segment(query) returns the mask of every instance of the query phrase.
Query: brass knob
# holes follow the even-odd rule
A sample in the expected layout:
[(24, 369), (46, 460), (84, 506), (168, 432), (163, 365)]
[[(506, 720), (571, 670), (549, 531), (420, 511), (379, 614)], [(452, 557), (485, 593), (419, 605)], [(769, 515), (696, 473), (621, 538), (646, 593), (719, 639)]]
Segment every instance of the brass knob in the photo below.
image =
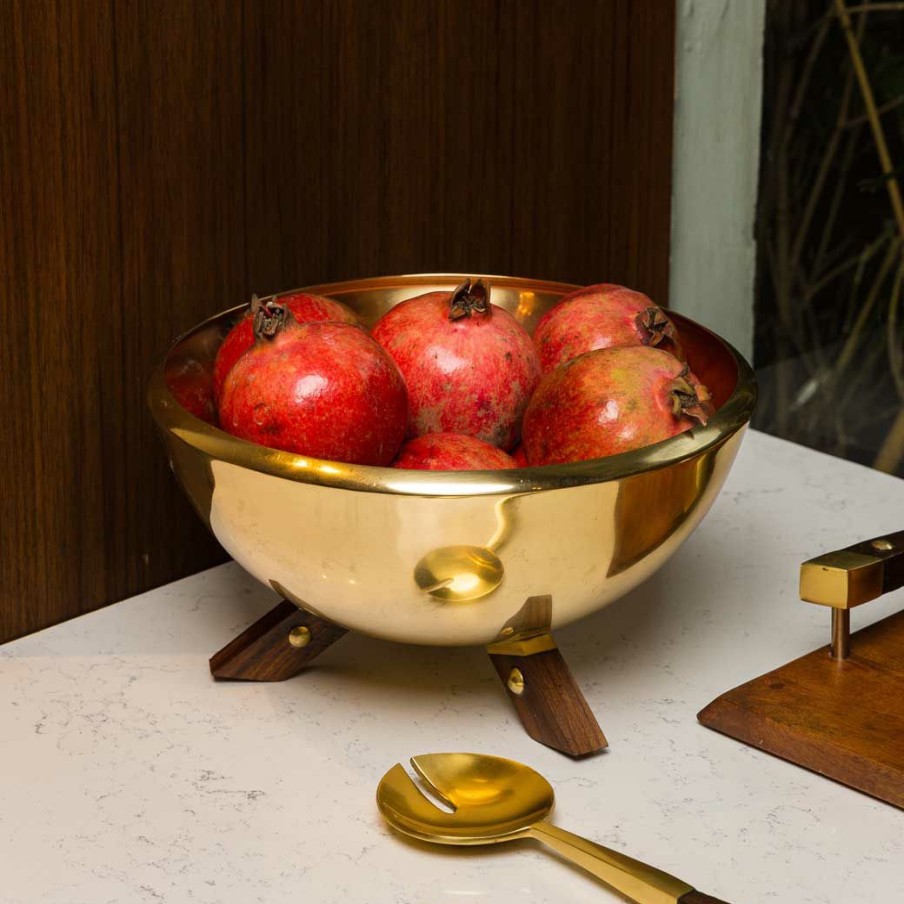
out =
[(293, 647), (302, 648), (308, 645), (312, 638), (310, 630), (305, 626), (300, 626), (292, 629), (289, 633), (288, 638), (289, 642)]
[(525, 680), (522, 672), (517, 668), (513, 668), (508, 676), (507, 685), (508, 689), (514, 694), (519, 696), (523, 694), (525, 689)]
[(439, 600), (447, 602), (466, 602), (480, 599), (491, 593), (502, 581), (504, 574), (504, 565), (493, 551), (485, 547), (460, 545), (440, 548), (427, 553), (417, 564), (414, 571), (414, 579), (417, 586)]

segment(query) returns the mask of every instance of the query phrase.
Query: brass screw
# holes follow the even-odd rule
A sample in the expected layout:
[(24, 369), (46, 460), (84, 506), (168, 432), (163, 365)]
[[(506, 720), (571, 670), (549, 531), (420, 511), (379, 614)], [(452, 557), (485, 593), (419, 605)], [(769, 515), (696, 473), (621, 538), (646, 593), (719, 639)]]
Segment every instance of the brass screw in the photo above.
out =
[(880, 551), (889, 551), (894, 548), (893, 544), (888, 540), (883, 538), (872, 541), (872, 546), (876, 549)]
[(525, 680), (521, 671), (517, 668), (513, 668), (510, 673), (507, 682), (508, 689), (514, 694), (519, 696), (523, 694), (525, 689)]
[(288, 638), (289, 642), (293, 647), (302, 648), (308, 645), (311, 640), (311, 632), (306, 626), (300, 626), (292, 629), (289, 633)]

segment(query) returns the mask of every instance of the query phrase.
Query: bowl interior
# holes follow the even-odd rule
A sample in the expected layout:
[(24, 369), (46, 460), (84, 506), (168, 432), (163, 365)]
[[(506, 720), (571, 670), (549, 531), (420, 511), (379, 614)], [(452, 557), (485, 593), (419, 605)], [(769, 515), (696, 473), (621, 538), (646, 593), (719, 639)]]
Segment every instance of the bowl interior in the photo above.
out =
[[(219, 346), (232, 325), (246, 313), (247, 304), (219, 313), (195, 327), (176, 342), (165, 359), (164, 376), (167, 387), (177, 400), (193, 399), (192, 410), (213, 409), (212, 376), (214, 363)], [(355, 311), (369, 328), (388, 310), (403, 300), (428, 292), (453, 288), (466, 278), (460, 274), (436, 275), (431, 274), (367, 279), (311, 286), (304, 290), (341, 300)], [(738, 388), (743, 363), (736, 352), (715, 334), (678, 313), (669, 312), (679, 330), (691, 369), (710, 391), (716, 410), (721, 409)], [(497, 276), (490, 277), (492, 302), (508, 311), (531, 333), (542, 316), (564, 296), (576, 288), (571, 284)]]

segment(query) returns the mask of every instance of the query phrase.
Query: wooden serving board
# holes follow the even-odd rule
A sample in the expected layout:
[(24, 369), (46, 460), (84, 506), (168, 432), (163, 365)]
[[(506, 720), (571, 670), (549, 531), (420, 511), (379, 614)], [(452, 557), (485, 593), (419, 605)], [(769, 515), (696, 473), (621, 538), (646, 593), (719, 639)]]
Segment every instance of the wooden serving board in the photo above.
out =
[(832, 659), (826, 646), (721, 695), (698, 714), (699, 721), (706, 726), (904, 809), (904, 612), (896, 613), (852, 635), (851, 654), (847, 659)]

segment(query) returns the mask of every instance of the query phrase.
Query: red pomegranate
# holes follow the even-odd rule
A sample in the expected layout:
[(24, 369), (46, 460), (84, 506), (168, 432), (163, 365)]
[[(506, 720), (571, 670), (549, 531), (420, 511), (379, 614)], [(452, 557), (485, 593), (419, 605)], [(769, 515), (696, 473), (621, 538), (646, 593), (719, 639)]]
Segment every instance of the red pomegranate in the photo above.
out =
[(193, 415), (210, 424), (217, 424), (217, 414), (213, 394), (213, 383), (210, 371), (195, 359), (186, 359), (173, 366), (167, 367), (166, 376), (167, 386), (176, 400)]
[(517, 446), (511, 453), (511, 456), (514, 461), (516, 466), (520, 468), (529, 466), (527, 460), (524, 450), (523, 442)]
[(497, 447), (473, 437), (448, 433), (424, 434), (410, 440), (403, 446), (393, 464), (395, 468), (418, 470), (471, 470), (517, 468), (513, 458)]
[(325, 322), (297, 323), (283, 304), (256, 301), (253, 315), (256, 343), (238, 359), (226, 377), (220, 402), (221, 427), (239, 437), (266, 446), (320, 458), (359, 464), (388, 465), (394, 458), (404, 438), (407, 420), (407, 396), (403, 378), (389, 355), (359, 327), (347, 323)]
[(506, 450), (517, 442), (522, 415), (540, 377), (539, 361), (529, 335), (507, 311), (490, 303), (490, 289), (485, 280), (465, 281), (452, 292), (434, 292), (406, 300), (387, 312), (373, 328), (372, 335), (397, 362), (408, 387), (410, 407), (409, 436), (419, 436), (430, 433), (455, 433), (476, 437)]
[(556, 464), (613, 455), (656, 443), (706, 421), (712, 410), (708, 392), (689, 371), (687, 365), (661, 349), (638, 346), (593, 351), (580, 356), (544, 376), (526, 411), (523, 428), (525, 454), (530, 465)]
[[(300, 323), (323, 321), (331, 321), (360, 324), (359, 320), (353, 311), (342, 303), (325, 297), (300, 292), (274, 297), (275, 302), (288, 308), (296, 320)], [(221, 344), (214, 364), (214, 391), (216, 400), (220, 398), (224, 381), (229, 371), (242, 354), (254, 344), (253, 317), (250, 311), (234, 325)]]
[(670, 352), (682, 360), (684, 356), (676, 329), (664, 311), (643, 294), (621, 286), (610, 284), (598, 284), (581, 289), (566, 296), (540, 320), (533, 334), (544, 374), (582, 354), (596, 349), (629, 346), (655, 346)]

